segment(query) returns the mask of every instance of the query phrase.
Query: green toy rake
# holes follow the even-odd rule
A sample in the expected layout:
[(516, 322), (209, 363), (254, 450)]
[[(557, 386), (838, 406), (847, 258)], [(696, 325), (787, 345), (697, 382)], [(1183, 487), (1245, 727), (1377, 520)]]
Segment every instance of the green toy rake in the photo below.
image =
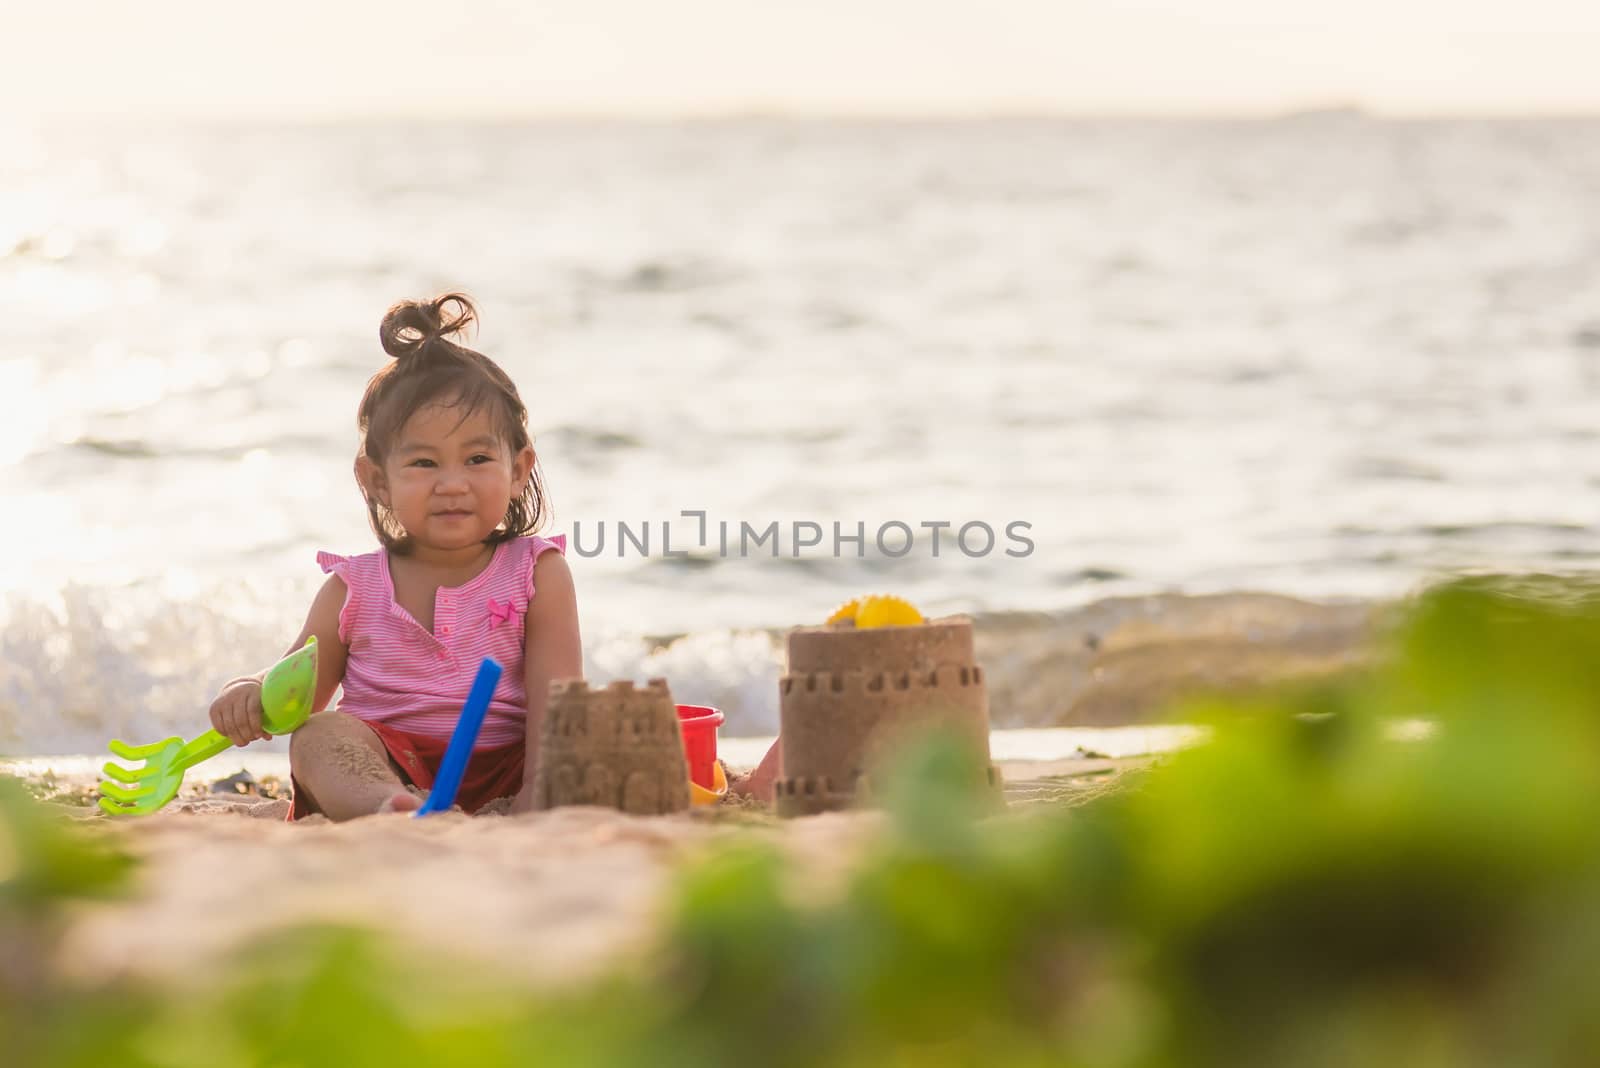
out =
[[(175, 736), (149, 745), (132, 746), (120, 740), (110, 740), (108, 747), (113, 755), (127, 762), (143, 761), (143, 766), (127, 767), (109, 761), (102, 767), (106, 778), (100, 784), (99, 808), (110, 815), (145, 815), (159, 810), (177, 795), (187, 769), (224, 751), (234, 744), (229, 738), (211, 729), (190, 741)], [(317, 639), (312, 635), (304, 646), (269, 668), (262, 681), (262, 727), (272, 735), (288, 734), (299, 728), (311, 714), (317, 675)]]

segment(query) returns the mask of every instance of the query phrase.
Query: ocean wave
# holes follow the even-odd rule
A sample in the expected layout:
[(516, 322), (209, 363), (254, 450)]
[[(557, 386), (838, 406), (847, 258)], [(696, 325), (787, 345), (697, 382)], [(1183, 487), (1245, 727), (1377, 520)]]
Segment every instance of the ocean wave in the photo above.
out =
[(679, 293), (722, 285), (737, 278), (737, 272), (731, 266), (702, 259), (694, 259), (674, 262), (658, 260), (640, 262), (622, 276), (611, 280), (611, 284), (617, 291), (625, 293)]
[(560, 425), (540, 431), (538, 435), (540, 446), (555, 445), (563, 450), (575, 453), (606, 452), (642, 448), (644, 443), (638, 436), (622, 431), (591, 427), (568, 425)]
[(0, 629), (0, 754), (99, 752), (113, 736), (140, 743), (174, 735), (192, 736), (207, 727), (206, 709), (222, 682), (272, 660), (280, 650), (282, 636), (276, 628), (245, 623), (202, 602), (177, 602), (140, 610), (119, 589), (69, 586), (49, 600), (15, 597), (8, 602)]
[[(270, 663), (283, 652), (285, 633), (281, 624), (239, 618), (242, 611), (261, 621), (282, 616), (235, 602), (220, 608), (212, 595), (188, 600), (133, 598), (120, 588), (72, 586), (47, 599), (12, 597), (0, 619), (0, 756), (99, 752), (112, 737), (138, 743), (176, 735), (190, 737), (208, 728), (208, 705), (224, 681)], [(727, 732), (736, 735), (773, 734), (777, 729), (777, 680), (781, 667), (781, 650), (769, 632), (716, 631), (680, 636), (664, 642), (636, 634), (602, 633), (585, 642), (585, 676), (595, 682), (668, 677), (679, 702), (714, 705), (728, 713)]]

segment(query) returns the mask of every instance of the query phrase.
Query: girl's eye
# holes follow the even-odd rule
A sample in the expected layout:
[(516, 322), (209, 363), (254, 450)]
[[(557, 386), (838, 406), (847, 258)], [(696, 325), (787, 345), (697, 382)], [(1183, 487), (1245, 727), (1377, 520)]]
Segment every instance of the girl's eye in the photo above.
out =
[(479, 454), (472, 456), (468, 463), (478, 464), (492, 462), (492, 457), (484, 454)]
[(420, 458), (411, 462), (409, 466), (416, 467), (430, 467), (434, 466), (433, 460)]

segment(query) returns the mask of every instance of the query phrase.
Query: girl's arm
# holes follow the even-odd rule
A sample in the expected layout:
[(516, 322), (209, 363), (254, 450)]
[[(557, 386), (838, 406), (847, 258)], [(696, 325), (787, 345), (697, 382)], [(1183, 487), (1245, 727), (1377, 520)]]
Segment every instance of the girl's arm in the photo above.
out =
[(534, 596), (526, 613), (524, 633), (525, 691), (527, 696), (526, 751), (523, 788), (515, 807), (525, 811), (531, 804), (540, 735), (551, 680), (583, 677), (583, 661), (574, 583), (569, 566), (564, 556), (557, 552), (545, 552), (538, 557), (534, 569)]
[(288, 653), (298, 651), (313, 634), (317, 639), (317, 682), (312, 712), (321, 712), (343, 680), (349, 650), (339, 633), (339, 619), (347, 597), (347, 585), (339, 575), (330, 574), (314, 600), (300, 634), (290, 646)]
[[(343, 679), (348, 651), (339, 634), (339, 619), (346, 597), (346, 583), (336, 575), (330, 575), (316, 596), (300, 635), (287, 651), (291, 653), (303, 646), (308, 636), (315, 635), (318, 640), (318, 672), (312, 712), (322, 710)], [(265, 673), (264, 669), (256, 674), (233, 679), (225, 685), (211, 707), (210, 718), (214, 728), (241, 746), (268, 736), (262, 729), (261, 680)]]

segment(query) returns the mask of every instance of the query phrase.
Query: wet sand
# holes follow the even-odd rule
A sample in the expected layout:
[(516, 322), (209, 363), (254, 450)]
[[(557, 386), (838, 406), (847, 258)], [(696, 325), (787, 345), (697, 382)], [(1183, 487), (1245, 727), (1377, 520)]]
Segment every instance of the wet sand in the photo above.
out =
[(1272, 594), (1231, 593), (1201, 596), (1168, 595), (1106, 599), (1068, 613), (1046, 615), (1023, 613), (984, 616), (976, 629), (977, 660), (986, 667), (993, 726), (1106, 726), (1151, 722), (1167, 712), (1173, 701), (1197, 694), (1235, 694), (1279, 683), (1331, 676), (1367, 662), (1373, 636), (1382, 626), (1387, 608), (1369, 602), (1321, 603)]

